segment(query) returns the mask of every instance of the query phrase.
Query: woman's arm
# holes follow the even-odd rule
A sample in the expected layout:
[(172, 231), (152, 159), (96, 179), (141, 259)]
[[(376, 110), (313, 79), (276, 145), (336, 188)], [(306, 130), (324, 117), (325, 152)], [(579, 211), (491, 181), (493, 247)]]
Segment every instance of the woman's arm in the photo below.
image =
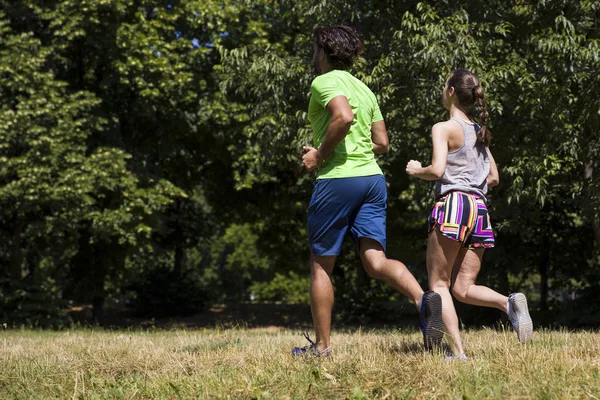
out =
[(448, 133), (444, 127), (443, 123), (439, 123), (433, 126), (432, 131), (433, 153), (431, 165), (430, 166), (422, 168), (420, 161), (410, 160), (406, 167), (406, 172), (410, 175), (418, 177), (425, 180), (437, 180), (442, 178), (445, 172), (448, 152)]
[(499, 183), (499, 175), (498, 171), (497, 166), (490, 150), (487, 147), (487, 151), (490, 159), (490, 171), (486, 179), (488, 187), (494, 187), (498, 185)]

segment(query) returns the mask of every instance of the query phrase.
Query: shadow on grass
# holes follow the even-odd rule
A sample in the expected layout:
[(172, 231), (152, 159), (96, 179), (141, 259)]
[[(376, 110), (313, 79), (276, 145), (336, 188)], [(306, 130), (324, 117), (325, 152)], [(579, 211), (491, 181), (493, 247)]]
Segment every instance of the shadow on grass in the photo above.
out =
[(403, 342), (401, 343), (397, 343), (382, 349), (389, 352), (393, 354), (408, 354), (412, 355), (425, 353), (426, 351), (423, 344), (414, 342), (412, 343)]
[(394, 344), (390, 346), (383, 349), (384, 351), (388, 351), (393, 354), (410, 355), (420, 355), (424, 353), (436, 355), (444, 355), (451, 354), (451, 350), (449, 346), (445, 345), (441, 347), (434, 350), (426, 350), (422, 343), (413, 343), (401, 342), (403, 343)]
[(150, 318), (137, 316), (130, 311), (118, 308), (105, 310), (103, 321), (94, 322), (91, 317), (91, 311), (84, 307), (80, 307), (70, 312), (70, 316), (77, 325), (99, 325), (105, 327), (118, 329), (123, 328), (147, 328), (152, 327), (162, 329), (170, 329), (177, 328), (182, 329), (213, 328), (217, 327), (228, 328), (237, 327), (251, 329), (258, 328), (277, 327), (293, 329), (309, 329), (312, 325), (310, 307), (306, 305), (264, 304), (249, 304), (238, 304), (216, 305), (204, 311), (189, 316), (176, 316), (165, 318)]
[[(69, 314), (75, 324), (82, 326), (90, 325), (116, 329), (131, 328), (188, 329), (209, 328), (280, 329), (294, 329), (312, 331), (312, 318), (309, 304), (284, 304), (264, 303), (260, 304), (244, 303), (215, 305), (204, 311), (188, 316), (177, 316), (166, 318), (148, 318), (137, 316), (129, 310), (122, 308), (109, 308), (105, 309), (103, 320), (95, 324), (91, 317), (91, 309), (87, 307), (73, 307)], [(340, 315), (334, 308), (334, 319), (332, 328), (336, 330), (353, 331), (365, 328), (382, 330), (391, 329), (418, 329), (418, 314), (410, 308), (394, 303), (377, 305), (380, 309), (377, 315), (370, 315), (368, 319), (363, 320), (355, 318), (350, 321), (335, 317)]]

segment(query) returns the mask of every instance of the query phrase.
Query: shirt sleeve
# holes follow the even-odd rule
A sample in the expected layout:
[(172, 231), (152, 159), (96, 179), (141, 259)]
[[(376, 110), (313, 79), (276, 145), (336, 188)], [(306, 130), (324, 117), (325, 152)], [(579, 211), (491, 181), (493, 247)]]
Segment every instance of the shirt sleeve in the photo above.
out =
[(372, 123), (373, 123), (384, 120), (379, 106), (376, 100), (375, 103), (375, 107), (373, 111), (371, 122)]
[(318, 77), (313, 80), (311, 87), (311, 94), (317, 103), (326, 109), (328, 103), (334, 98), (338, 96), (345, 96), (335, 79), (321, 79)]

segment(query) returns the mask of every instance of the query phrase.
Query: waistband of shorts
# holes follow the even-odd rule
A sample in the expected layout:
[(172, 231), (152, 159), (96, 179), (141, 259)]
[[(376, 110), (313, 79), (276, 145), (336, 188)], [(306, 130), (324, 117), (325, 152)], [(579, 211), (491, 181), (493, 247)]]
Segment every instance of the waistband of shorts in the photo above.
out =
[(446, 193), (441, 195), (436, 196), (435, 200), (439, 202), (444, 200), (450, 195), (454, 193), (456, 193), (474, 197), (477, 201), (483, 201), (483, 199), (480, 195), (472, 193), (468, 193), (460, 191), (450, 191)]

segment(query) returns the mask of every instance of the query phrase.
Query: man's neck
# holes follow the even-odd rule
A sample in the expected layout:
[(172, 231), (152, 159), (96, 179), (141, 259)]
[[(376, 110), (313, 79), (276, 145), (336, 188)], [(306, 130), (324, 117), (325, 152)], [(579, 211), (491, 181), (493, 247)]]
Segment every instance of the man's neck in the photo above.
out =
[(321, 66), (321, 74), (325, 74), (335, 69), (332, 65), (326, 64)]

